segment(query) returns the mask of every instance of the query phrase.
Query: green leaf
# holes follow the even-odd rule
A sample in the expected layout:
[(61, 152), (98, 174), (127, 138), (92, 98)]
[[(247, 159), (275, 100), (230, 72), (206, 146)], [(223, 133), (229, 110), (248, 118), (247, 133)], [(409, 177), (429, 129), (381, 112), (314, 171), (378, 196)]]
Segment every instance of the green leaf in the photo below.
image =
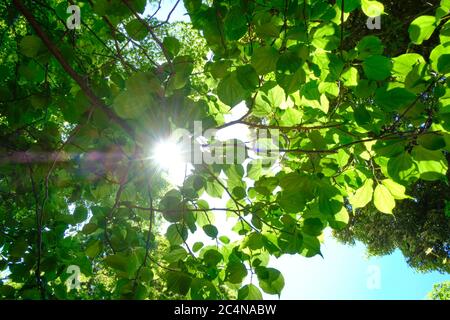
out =
[(337, 97), (339, 94), (339, 88), (337, 84), (333, 82), (320, 82), (319, 85), (319, 92), (322, 93), (326, 93), (330, 96), (333, 97)]
[(186, 56), (178, 56), (173, 59), (172, 64), (174, 68), (174, 73), (172, 73), (168, 83), (166, 87), (166, 95), (172, 95), (173, 91), (181, 89), (185, 87), (189, 80), (189, 78), (193, 70), (193, 64), (192, 57), (184, 55)]
[(448, 169), (448, 165), (447, 161), (445, 157), (441, 151), (433, 151), (426, 149), (421, 146), (415, 146), (412, 152), (412, 156), (414, 160), (417, 165), (421, 180), (433, 181), (441, 179), (445, 177)]
[(22, 54), (28, 57), (32, 58), (38, 56), (45, 48), (43, 43), (39, 37), (34, 35), (29, 35), (24, 37), (23, 37), (21, 41), (20, 42), (20, 50)]
[(11, 257), (16, 258), (21, 258), (25, 253), (28, 247), (28, 244), (25, 239), (18, 239), (20, 240), (16, 240), (11, 246), (9, 250), (9, 253)]
[(174, 37), (167, 36), (169, 37), (165, 37), (163, 41), (163, 44), (167, 51), (170, 55), (172, 57), (176, 56), (180, 50), (181, 46), (179, 40)]
[(239, 67), (236, 70), (237, 74), (237, 78), (242, 87), (246, 90), (250, 90), (251, 91), (255, 89), (258, 85), (259, 83), (259, 79), (257, 74), (254, 68), (250, 65), (247, 65)]
[(304, 207), (306, 203), (305, 199), (301, 194), (293, 192), (285, 191), (283, 191), (279, 196), (277, 200), (278, 203), (283, 210), (287, 213), (297, 213), (301, 211)]
[(186, 240), (188, 236), (188, 232), (185, 226), (177, 224), (171, 224), (168, 228), (166, 232), (166, 237), (170, 244), (174, 246), (183, 244), (185, 240)]
[(449, 74), (450, 72), (450, 42), (447, 42), (449, 43), (439, 45), (433, 49), (430, 55), (430, 59), (432, 68), (442, 74)]
[(369, 124), (372, 118), (370, 114), (364, 106), (358, 106), (354, 108), (354, 117), (357, 124), (361, 126)]
[(154, 276), (154, 274), (150, 267), (143, 267), (140, 273), (140, 277), (143, 282), (149, 283), (153, 280)]
[(16, 289), (13, 287), (9, 285), (0, 285), (0, 297), (3, 298), (13, 298)]
[(149, 32), (145, 25), (140, 21), (136, 19), (132, 20), (126, 24), (125, 29), (126, 30), (128, 35), (134, 40), (138, 41), (142, 41), (147, 36)]
[(351, 205), (353, 209), (362, 208), (366, 206), (372, 199), (373, 193), (373, 180), (371, 179), (367, 179), (361, 187), (352, 195), (351, 195), (349, 200)]
[(350, 67), (350, 68), (343, 72), (342, 74), (342, 78), (344, 81), (345, 86), (350, 87), (356, 87), (358, 84), (359, 78), (359, 74), (357, 69), (353, 67)]
[(280, 125), (285, 126), (294, 126), (300, 124), (302, 121), (302, 115), (303, 115), (299, 110), (292, 108), (287, 108), (281, 117)]
[[(361, 1), (359, 0), (344, 0), (344, 12), (347, 13), (348, 13), (354, 10), (359, 7), (360, 7), (361, 3)], [(343, 0), (337, 0), (336, 3), (339, 8), (341, 8)]]
[(325, 227), (325, 226), (319, 218), (309, 218), (304, 220), (302, 230), (304, 233), (313, 236), (318, 236), (323, 233), (322, 232)]
[(184, 0), (184, 5), (186, 9), (190, 14), (195, 12), (200, 9), (202, 2), (201, 0)]
[(129, 261), (128, 257), (127, 257), (121, 253), (118, 253), (105, 257), (104, 262), (109, 266), (112, 268), (120, 271), (127, 272), (128, 268), (128, 261)]
[(218, 293), (216, 288), (209, 280), (194, 278), (191, 284), (190, 297), (190, 298), (194, 300), (217, 300), (218, 298)]
[(390, 179), (386, 179), (382, 180), (382, 183), (389, 191), (396, 200), (400, 200), (410, 198), (410, 197), (405, 194), (406, 190), (406, 188), (402, 185), (397, 183)]
[(388, 164), (388, 172), (391, 177), (398, 181), (407, 181), (414, 180), (417, 176), (416, 168), (413, 161), (412, 157), (407, 153), (403, 153), (393, 158), (389, 159)]
[(202, 190), (200, 189), (204, 188), (206, 182), (204, 177), (197, 175), (194, 178), (193, 182), (193, 186), (195, 190)]
[(445, 44), (449, 42), (450, 42), (450, 21), (447, 21), (442, 27), (440, 31), (440, 36), (439, 34), (441, 44)]
[(185, 249), (181, 247), (173, 247), (170, 252), (164, 255), (163, 259), (167, 261), (169, 263), (178, 262), (176, 261), (183, 260), (187, 255), (187, 253)]
[[(19, 74), (29, 81), (31, 82), (40, 83), (45, 80), (45, 69), (35, 61), (31, 60), (26, 64), (20, 64), (19, 70)], [(32, 97), (41, 97), (41, 100), (44, 100), (40, 104), (49, 100), (45, 95), (35, 95)], [(33, 106), (37, 108), (40, 106), (33, 105), (33, 101), (32, 101)], [(40, 107), (44, 107), (46, 105), (41, 105)]]
[(379, 81), (384, 80), (389, 77), (392, 68), (392, 64), (390, 59), (386, 57), (379, 55), (374, 55), (365, 59), (363, 63), (363, 69), (368, 79), (373, 80), (377, 80)]
[(386, 90), (386, 88), (381, 88), (376, 91), (375, 99), (374, 100), (376, 104), (380, 106), (383, 110), (388, 112), (401, 110), (401, 109), (410, 105), (416, 98), (415, 94), (403, 88), (396, 87), (390, 90)]
[(193, 252), (197, 252), (203, 248), (204, 244), (201, 242), (195, 242), (193, 246), (192, 247)]
[(226, 236), (220, 236), (219, 239), (222, 243), (227, 244), (231, 243), (230, 242), (230, 239)]
[(400, 81), (405, 81), (405, 80), (409, 73), (413, 71), (414, 66), (421, 64), (425, 64), (425, 60), (420, 54), (412, 53), (407, 53), (409, 54), (404, 54), (397, 57), (393, 58), (393, 75)]
[(281, 292), (284, 287), (285, 283), (284, 278), (280, 271), (276, 269), (272, 268), (258, 267), (256, 270), (260, 288), (265, 292), (269, 294), (276, 294), (280, 295)]
[(433, 16), (424, 15), (419, 17), (412, 21), (408, 29), (410, 39), (414, 44), (419, 45), (424, 41), (429, 39), (433, 33), (437, 25), (437, 19)]
[(214, 249), (210, 249), (204, 253), (203, 258), (205, 262), (209, 267), (213, 267), (217, 266), (217, 264), (223, 260), (223, 256), (221, 253)]
[(142, 14), (144, 13), (147, 2), (146, 0), (134, 0), (129, 2), (131, 6), (134, 10), (135, 11)]
[(446, 16), (447, 16), (450, 11), (450, 4), (449, 0), (441, 0), (440, 3), (440, 7), (437, 8), (436, 13), (435, 15), (437, 19), (440, 19)]
[(136, 95), (131, 92), (124, 91), (117, 95), (113, 103), (113, 107), (118, 116), (125, 119), (137, 119), (144, 113), (145, 109), (142, 104), (138, 99)]
[(298, 90), (302, 84), (306, 82), (306, 76), (305, 72), (302, 67), (303, 62), (295, 53), (291, 52), (287, 52), (282, 55), (279, 58), (276, 65), (276, 79), (279, 86), (284, 89), (286, 94), (290, 94)]
[(360, 40), (357, 45), (358, 55), (359, 59), (363, 60), (368, 57), (374, 55), (382, 55), (384, 50), (384, 47), (381, 41), (378, 37), (374, 36), (367, 36)]
[(343, 205), (343, 200), (340, 194), (338, 189), (327, 184), (324, 183), (319, 186), (318, 199), (319, 209), (321, 213), (326, 214), (333, 215), (339, 212)]
[(215, 198), (221, 198), (224, 191), (223, 187), (216, 181), (215, 180), (213, 181), (207, 181), (205, 191), (206, 189), (207, 194)]
[(219, 83), (217, 89), (217, 94), (220, 100), (225, 104), (231, 107), (235, 106), (242, 101), (246, 99), (248, 95), (248, 91), (242, 87), (241, 83), (238, 79), (238, 76), (236, 72), (232, 72), (223, 78)]
[(282, 251), (283, 252), (289, 254), (297, 254), (301, 251), (303, 243), (303, 235), (297, 230), (293, 231), (295, 232), (282, 232), (277, 239), (278, 245)]
[(244, 246), (249, 248), (252, 250), (257, 250), (262, 248), (263, 246), (263, 237), (260, 233), (254, 232), (253, 232), (249, 234), (244, 241)]
[(88, 210), (83, 206), (77, 206), (73, 214), (74, 222), (76, 223), (80, 223), (86, 220), (88, 215)]
[(361, 3), (362, 9), (366, 16), (371, 17), (376, 17), (382, 15), (384, 12), (384, 5), (378, 1), (365, 0), (361, 0)]
[(259, 13), (255, 14), (254, 21), (256, 22), (255, 27), (255, 31), (257, 35), (264, 38), (267, 37), (278, 37), (280, 32), (281, 27), (283, 23), (282, 19), (277, 15), (271, 15), (269, 11), (259, 12)]
[(251, 64), (259, 75), (264, 75), (268, 73), (272, 72), (276, 70), (276, 66), (279, 54), (273, 47), (268, 46), (266, 47), (260, 47), (255, 49), (252, 56), (251, 60)]
[(189, 291), (192, 282), (192, 278), (188, 275), (182, 272), (174, 271), (168, 271), (166, 275), (167, 287), (168, 290), (175, 293), (179, 294), (183, 296), (187, 294)]
[(245, 198), (247, 194), (245, 189), (243, 187), (239, 186), (232, 188), (232, 193), (235, 198), (239, 200)]
[(220, 61), (211, 62), (207, 62), (205, 66), (205, 70), (209, 71), (214, 78), (216, 79), (220, 79), (224, 77), (228, 74), (228, 69), (229, 69), (231, 65), (231, 61), (229, 60), (218, 60)]
[(208, 202), (202, 199), (201, 199), (197, 201), (197, 204), (200, 209), (208, 210), (209, 209), (209, 205)]
[(349, 213), (346, 207), (343, 207), (340, 211), (331, 217), (328, 217), (328, 220), (330, 227), (336, 230), (340, 230), (345, 228), (349, 222), (350, 218)]
[(217, 228), (213, 225), (209, 224), (202, 227), (202, 228), (205, 233), (205, 234), (214, 239), (217, 238), (218, 232)]
[(271, 86), (267, 91), (268, 82), (264, 87), (263, 85), (263, 90), (259, 91), (258, 95), (256, 96), (255, 105), (252, 111), (252, 114), (258, 117), (264, 117), (271, 113), (272, 111), (281, 106), (285, 99), (285, 95), (283, 90), (284, 89), (277, 85), (275, 85), (272, 81)]
[(247, 269), (243, 263), (239, 261), (230, 261), (227, 266), (226, 271), (226, 280), (231, 283), (234, 284), (240, 284), (247, 275), (248, 272)]
[(446, 144), (444, 137), (441, 135), (433, 133), (429, 133), (427, 134), (423, 134), (418, 137), (417, 141), (420, 145), (429, 150), (437, 150), (445, 148)]
[(247, 33), (247, 22), (246, 18), (239, 6), (235, 7), (234, 5), (229, 12), (224, 20), (224, 28), (226, 37), (230, 40), (238, 40)]
[(339, 47), (339, 39), (337, 35), (337, 30), (333, 24), (325, 24), (316, 29), (313, 35), (312, 45), (318, 48), (331, 51)]
[(373, 197), (374, 197), (374, 203), (376, 208), (380, 211), (387, 214), (392, 214), (392, 211), (395, 207), (395, 200), (393, 196), (385, 186), (379, 183), (375, 189)]
[(263, 298), (261, 291), (254, 285), (253, 284), (249, 284), (240, 288), (238, 292), (238, 300), (262, 300)]
[(101, 241), (100, 240), (96, 240), (92, 242), (86, 247), (86, 248), (85, 252), (88, 257), (92, 259), (96, 257), (102, 250), (103, 249), (103, 245)]
[(356, 88), (354, 88), (354, 93), (356, 97), (361, 98), (367, 98), (371, 97), (377, 88), (376, 82), (375, 81), (371, 81), (364, 79), (360, 79)]
[(98, 229), (98, 225), (94, 223), (88, 223), (84, 225), (82, 231), (85, 234), (90, 234), (94, 232)]
[(168, 191), (167, 191), (160, 201), (160, 207), (165, 210), (174, 210), (178, 208), (179, 208), (180, 204), (182, 201), (182, 195), (180, 191), (176, 189), (172, 189)]

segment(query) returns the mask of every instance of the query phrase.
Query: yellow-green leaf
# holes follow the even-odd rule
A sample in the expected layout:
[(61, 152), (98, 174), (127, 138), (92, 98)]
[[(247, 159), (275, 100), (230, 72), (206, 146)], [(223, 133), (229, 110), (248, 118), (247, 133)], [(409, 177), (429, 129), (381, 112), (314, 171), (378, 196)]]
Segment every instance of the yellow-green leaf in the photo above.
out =
[(375, 17), (379, 16), (384, 13), (384, 5), (378, 1), (362, 0), (361, 3), (362, 9), (365, 14), (369, 17)]
[(394, 209), (395, 205), (395, 200), (393, 196), (385, 186), (381, 184), (378, 184), (374, 192), (374, 203), (376, 208), (380, 211), (387, 214), (392, 214), (392, 210)]
[(363, 186), (358, 189), (350, 198), (350, 204), (352, 205), (353, 209), (365, 207), (372, 199), (373, 191), (373, 179), (369, 179), (364, 182)]
[(390, 179), (386, 179), (382, 181), (382, 184), (387, 188), (394, 198), (398, 200), (410, 198), (412, 198), (405, 194), (406, 190), (406, 189), (403, 185), (399, 184), (394, 181)]

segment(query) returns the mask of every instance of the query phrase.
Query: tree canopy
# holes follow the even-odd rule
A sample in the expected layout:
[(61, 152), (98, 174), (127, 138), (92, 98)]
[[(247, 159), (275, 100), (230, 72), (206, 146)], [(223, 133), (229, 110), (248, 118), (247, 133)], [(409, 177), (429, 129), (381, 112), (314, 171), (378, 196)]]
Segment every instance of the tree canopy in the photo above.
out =
[[(156, 12), (170, 1), (122, 0), (90, 0), (68, 1), (80, 8), (80, 28), (69, 28), (68, 2), (56, 0), (13, 0), (0, 3), (0, 272), (0, 297), (12, 299), (72, 299), (76, 298), (141, 299), (261, 299), (263, 294), (280, 295), (285, 285), (283, 275), (270, 265), (270, 257), (298, 254), (309, 258), (319, 254), (325, 228), (340, 230), (360, 219), (378, 234), (390, 223), (399, 231), (419, 219), (429, 186), (443, 189), (435, 203), (446, 210), (421, 213), (448, 230), (448, 153), (450, 149), (450, 0), (432, 1), (420, 5), (410, 2), (362, 0), (189, 0), (170, 2), (173, 7), (185, 5), (191, 23), (172, 23), (170, 17), (157, 19)], [(205, 130), (244, 126), (256, 133), (265, 132), (270, 135), (256, 144), (232, 141), (244, 148), (247, 160), (212, 163), (193, 163), (180, 186), (170, 185), (150, 155), (153, 146), (177, 129), (193, 132), (196, 122)], [(73, 265), (81, 270), (80, 287), (68, 291), (66, 283)], [(448, 235), (410, 250), (443, 247), (448, 256)], [(234, 220), (233, 237), (224, 235), (224, 226), (215, 222), (218, 214)], [(225, 116), (244, 103), (248, 111), (237, 120), (227, 121)], [(381, 16), (381, 29), (368, 29), (366, 21)], [(220, 148), (213, 137), (203, 143), (212, 154)], [(216, 208), (214, 198), (228, 200), (222, 208)], [(201, 231), (210, 241), (192, 241)], [(442, 262), (441, 270), (448, 272), (448, 261)], [(269, 142), (278, 136), (277, 147)]]
[(434, 286), (432, 290), (429, 294), (429, 298), (433, 300), (450, 300), (450, 281), (446, 281), (435, 285)]
[(365, 244), (369, 255), (374, 256), (387, 255), (398, 249), (402, 252), (408, 264), (417, 270), (422, 272), (435, 271), (450, 273), (450, 245), (450, 206), (446, 200), (436, 195), (445, 195), (450, 193), (449, 187), (446, 183), (439, 181), (432, 182), (420, 181), (408, 188), (408, 193), (412, 198), (398, 203), (395, 209), (395, 219), (391, 216), (382, 215), (373, 205), (369, 205), (364, 208), (356, 210), (351, 216), (350, 221), (344, 229), (334, 231), (334, 236), (341, 242), (354, 245), (356, 240)]

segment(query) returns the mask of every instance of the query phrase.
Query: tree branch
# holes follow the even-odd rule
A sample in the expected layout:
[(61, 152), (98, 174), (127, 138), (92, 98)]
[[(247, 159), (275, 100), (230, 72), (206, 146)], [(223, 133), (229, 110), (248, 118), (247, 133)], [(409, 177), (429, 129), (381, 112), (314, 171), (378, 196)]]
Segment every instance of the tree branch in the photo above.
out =
[(340, 50), (341, 56), (343, 55), (343, 51), (344, 33), (344, 25), (345, 11), (344, 13), (345, 7), (345, 0), (341, 0), (341, 14), (340, 21), (341, 19), (341, 24), (340, 45)]
[(153, 29), (144, 19), (140, 17), (138, 13), (131, 7), (128, 0), (123, 0), (121, 1), (125, 4), (135, 17), (135, 18), (143, 24), (149, 32), (152, 38), (161, 49), (164, 56), (168, 63), (172, 73), (173, 71), (174, 73), (174, 67), (169, 53), (165, 47), (162, 41), (158, 38)]
[(180, 1), (181, 0), (177, 0), (175, 4), (172, 8), (168, 14), (168, 15), (165, 21), (162, 22), (155, 26), (158, 27), (159, 27), (169, 22), (171, 16), (175, 10), (178, 5)]
[(31, 165), (29, 167), (29, 174), (33, 193), (35, 201), (35, 209), (37, 234), (36, 239), (36, 266), (35, 275), (37, 286), (39, 290), (41, 299), (44, 300), (46, 299), (46, 295), (44, 286), (42, 281), (41, 274), (41, 267), (42, 245), (42, 234), (43, 212), (43, 208), (39, 209), (39, 201), (35, 182), (33, 176), (33, 171)]
[(103, 111), (109, 118), (111, 120), (116, 123), (126, 131), (131, 137), (135, 136), (134, 129), (126, 121), (121, 118), (98, 97), (89, 86), (85, 78), (78, 74), (67, 62), (61, 52), (46, 34), (31, 12), (24, 6), (20, 0), (13, 0), (13, 2), (16, 7), (26, 18), (36, 32), (36, 33), (59, 63), (72, 79), (78, 84), (89, 100), (93, 105)]

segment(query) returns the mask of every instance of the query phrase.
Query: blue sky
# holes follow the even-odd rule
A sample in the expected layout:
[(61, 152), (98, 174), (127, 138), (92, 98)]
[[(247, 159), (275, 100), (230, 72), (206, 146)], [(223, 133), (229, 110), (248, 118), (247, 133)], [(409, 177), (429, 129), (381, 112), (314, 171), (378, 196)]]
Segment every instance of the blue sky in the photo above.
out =
[[(401, 252), (397, 251), (389, 256), (366, 258), (365, 247), (360, 243), (352, 247), (337, 243), (331, 236), (326, 236), (322, 249), (323, 258), (319, 256), (308, 258), (300, 256), (284, 256), (279, 259), (271, 259), (271, 265), (281, 271), (284, 275), (286, 284), (280, 299), (425, 299), (427, 294), (435, 283), (450, 280), (450, 275), (443, 275), (436, 272), (424, 274), (418, 273), (408, 266)], [(370, 277), (379, 274), (380, 284), (378, 289), (372, 283)]]
[[(337, 243), (330, 235), (326, 235), (322, 250), (323, 258), (319, 256), (308, 258), (300, 256), (284, 256), (278, 259), (272, 258), (270, 266), (278, 269), (284, 274), (286, 284), (280, 299), (424, 299), (435, 283), (450, 280), (450, 274), (443, 275), (436, 272), (424, 274), (418, 273), (408, 266), (402, 254), (398, 251), (388, 256), (367, 258), (364, 246), (360, 243), (354, 246), (347, 246)], [(158, 19), (165, 20), (176, 1), (172, 0), (164, 0), (163, 5), (157, 15)], [(171, 21), (188, 20), (181, 0), (171, 17)], [(265, 298), (272, 299), (278, 298), (275, 296), (266, 295)], [(153, 13), (152, 8), (147, 8), (146, 13)], [(380, 279), (378, 287), (376, 279)]]

